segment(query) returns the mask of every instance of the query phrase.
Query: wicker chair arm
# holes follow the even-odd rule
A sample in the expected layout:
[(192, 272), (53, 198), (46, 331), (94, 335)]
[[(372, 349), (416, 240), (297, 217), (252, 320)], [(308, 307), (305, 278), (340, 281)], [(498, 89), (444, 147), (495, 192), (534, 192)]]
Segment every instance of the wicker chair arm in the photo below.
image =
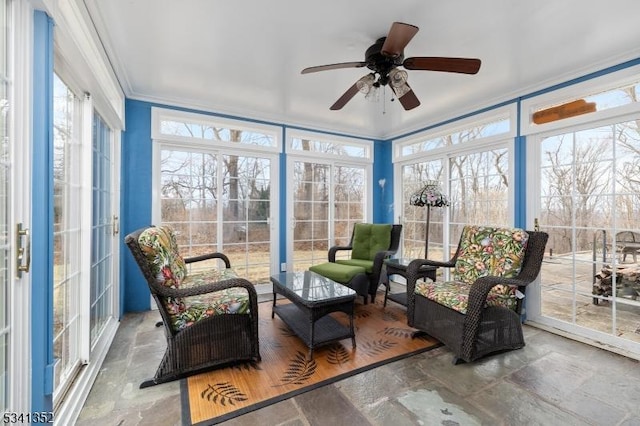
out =
[(230, 260), (225, 254), (218, 252), (212, 252), (214, 253), (209, 253), (202, 255), (183, 259), (187, 264), (206, 260), (211, 259), (218, 258), (223, 260), (227, 269), (231, 268)]
[(524, 281), (516, 278), (505, 278), (493, 276), (487, 276), (478, 279), (470, 286), (467, 310), (464, 321), (464, 333), (461, 359), (470, 360), (474, 357), (473, 350), (480, 324), (482, 320), (482, 315), (486, 302), (487, 297), (492, 288), (498, 285), (505, 285), (519, 287), (528, 285), (528, 281)]
[(250, 297), (252, 294), (256, 295), (256, 291), (252, 282), (242, 278), (232, 278), (210, 283), (194, 287), (176, 289), (167, 287), (157, 282), (153, 284), (154, 290), (160, 297), (185, 297), (210, 293), (236, 287), (244, 288), (248, 290)]
[(336, 258), (336, 253), (339, 251), (352, 250), (352, 246), (334, 246), (329, 249), (328, 256), (328, 261), (331, 262), (335, 262)]
[(396, 251), (392, 250), (388, 250), (384, 251), (378, 251), (374, 257), (373, 264), (373, 269), (374, 271), (378, 270), (381, 270), (382, 265), (384, 260), (390, 257), (396, 253)]
[(429, 266), (450, 268), (454, 266), (456, 262), (449, 261), (445, 262), (426, 259), (414, 259), (408, 264), (406, 271), (407, 289), (407, 293), (414, 291), (415, 285), (418, 278), (420, 269), (424, 266)]
[(411, 271), (417, 272), (421, 267), (426, 266), (430, 266), (450, 268), (455, 266), (455, 261), (438, 261), (427, 259), (413, 259), (407, 267), (407, 274)]
[(468, 316), (472, 310), (480, 312), (484, 306), (488, 295), (492, 288), (498, 285), (504, 285), (517, 287), (526, 286), (529, 282), (513, 278), (506, 278), (491, 276), (487, 276), (477, 279), (470, 287), (467, 312)]
[(371, 279), (374, 284), (379, 285), (380, 279), (382, 272), (383, 264), (384, 260), (395, 254), (397, 252), (394, 250), (388, 250), (384, 251), (378, 251), (374, 257), (372, 269)]

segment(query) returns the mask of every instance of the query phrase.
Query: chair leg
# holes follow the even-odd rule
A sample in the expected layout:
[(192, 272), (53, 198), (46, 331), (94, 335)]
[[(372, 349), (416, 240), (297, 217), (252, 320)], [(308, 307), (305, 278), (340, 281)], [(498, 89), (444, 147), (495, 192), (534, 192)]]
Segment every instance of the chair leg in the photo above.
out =
[(427, 333), (421, 330), (416, 330), (411, 333), (411, 337), (412, 339), (416, 338), (420, 338), (427, 335)]
[(452, 360), (452, 364), (454, 365), (458, 365), (466, 362), (462, 359), (455, 356), (454, 356)]
[(140, 390), (141, 389), (157, 385), (158, 384), (160, 384), (153, 379), (149, 379), (144, 381), (139, 385)]

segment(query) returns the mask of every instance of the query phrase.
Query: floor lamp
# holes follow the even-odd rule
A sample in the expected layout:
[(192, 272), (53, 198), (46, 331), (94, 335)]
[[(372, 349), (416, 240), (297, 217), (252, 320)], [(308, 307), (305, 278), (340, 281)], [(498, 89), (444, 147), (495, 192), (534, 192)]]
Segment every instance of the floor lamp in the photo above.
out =
[(422, 188), (412, 194), (409, 201), (410, 205), (422, 207), (426, 206), (427, 208), (425, 234), (425, 260), (428, 256), (429, 235), (430, 217), (430, 211), (431, 207), (440, 207), (449, 206), (449, 202), (445, 194), (443, 193), (439, 182), (434, 180), (428, 180)]

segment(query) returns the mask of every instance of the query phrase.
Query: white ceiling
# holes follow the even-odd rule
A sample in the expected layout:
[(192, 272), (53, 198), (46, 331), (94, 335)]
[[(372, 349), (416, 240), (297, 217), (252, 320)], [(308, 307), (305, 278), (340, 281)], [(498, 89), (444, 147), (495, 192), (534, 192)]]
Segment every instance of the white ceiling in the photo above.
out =
[[(417, 129), (596, 71), (640, 56), (640, 3), (636, 0), (539, 0), (535, 1), (479, 0), (325, 0), (318, 2), (287, 0), (84, 0), (126, 97), (299, 126), (383, 139)], [(377, 38), (385, 36), (394, 20), (419, 26), (420, 30), (404, 51), (405, 56), (446, 56), (480, 58), (483, 64), (477, 75), (415, 71), (409, 71), (409, 82), (422, 104), (413, 110), (405, 111), (398, 102), (391, 102), (389, 88), (380, 103), (370, 103), (359, 93), (341, 111), (330, 111), (329, 107), (359, 78), (367, 73), (367, 68), (341, 69), (301, 75), (301, 69), (311, 66), (364, 60), (364, 52)]]

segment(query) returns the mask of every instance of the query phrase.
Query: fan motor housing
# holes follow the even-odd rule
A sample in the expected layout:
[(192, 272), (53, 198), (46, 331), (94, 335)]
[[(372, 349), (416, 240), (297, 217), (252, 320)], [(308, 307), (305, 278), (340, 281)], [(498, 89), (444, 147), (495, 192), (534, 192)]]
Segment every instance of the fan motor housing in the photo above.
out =
[(382, 77), (386, 77), (390, 71), (403, 63), (404, 54), (402, 53), (396, 57), (392, 57), (384, 55), (381, 52), (382, 47), (387, 37), (383, 37), (378, 39), (375, 43), (366, 50), (365, 55), (365, 61), (368, 68), (377, 73)]

